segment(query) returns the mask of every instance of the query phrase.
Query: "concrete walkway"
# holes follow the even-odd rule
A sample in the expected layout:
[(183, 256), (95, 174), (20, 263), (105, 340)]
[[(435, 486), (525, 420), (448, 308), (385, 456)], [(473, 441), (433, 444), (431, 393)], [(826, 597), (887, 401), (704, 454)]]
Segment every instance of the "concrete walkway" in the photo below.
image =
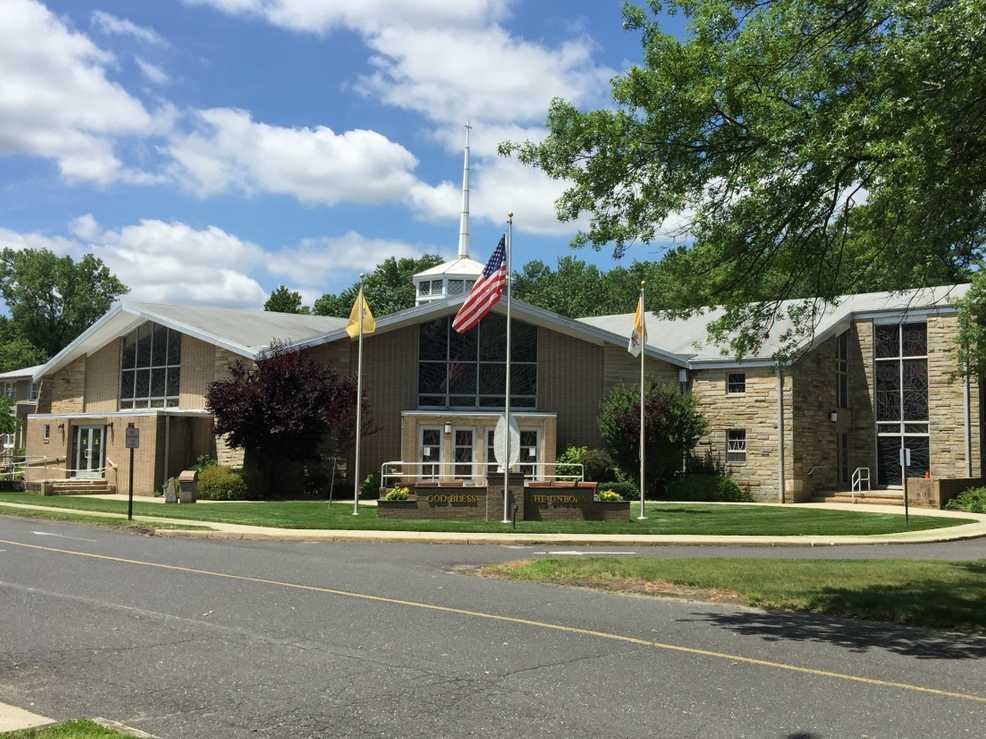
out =
[[(440, 532), (324, 529), (291, 529), (164, 517), (134, 516), (134, 520), (154, 530), (154, 524), (192, 525), (204, 528), (195, 530), (156, 529), (155, 533), (160, 536), (252, 540), (321, 541), (367, 541), (417, 543), (530, 545), (540, 544), (649, 546), (670, 545), (808, 546), (935, 543), (986, 537), (986, 515), (944, 510), (918, 509), (913, 515), (973, 519), (972, 523), (945, 528), (878, 535), (728, 536), (682, 535)], [(867, 504), (814, 503), (798, 504), (744, 504), (723, 503), (722, 505), (754, 505), (795, 507), (904, 515), (901, 507)], [(5, 502), (0, 505), (0, 515), (4, 506), (31, 510), (48, 511), (56, 510), (86, 516), (118, 519), (125, 518), (124, 514), (110, 513)]]
[(0, 732), (7, 732), (33, 728), (48, 725), (56, 722), (54, 719), (39, 715), (17, 707), (0, 702)]

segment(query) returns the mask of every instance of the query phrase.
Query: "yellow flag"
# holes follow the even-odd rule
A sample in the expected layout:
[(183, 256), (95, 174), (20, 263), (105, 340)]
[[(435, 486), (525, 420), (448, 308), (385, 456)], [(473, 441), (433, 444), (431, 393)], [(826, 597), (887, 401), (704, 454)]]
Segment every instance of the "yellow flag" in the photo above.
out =
[(374, 333), (376, 326), (375, 320), (369, 306), (366, 301), (361, 287), (356, 300), (352, 308), (349, 320), (346, 327), (346, 330), (351, 339), (357, 339), (360, 333), (360, 316), (362, 311), (362, 332), (364, 335)]
[(643, 347), (647, 340), (647, 336), (643, 308), (643, 298), (641, 297), (638, 302), (637, 308), (634, 317), (633, 330), (629, 342), (628, 351), (635, 357), (639, 357)]

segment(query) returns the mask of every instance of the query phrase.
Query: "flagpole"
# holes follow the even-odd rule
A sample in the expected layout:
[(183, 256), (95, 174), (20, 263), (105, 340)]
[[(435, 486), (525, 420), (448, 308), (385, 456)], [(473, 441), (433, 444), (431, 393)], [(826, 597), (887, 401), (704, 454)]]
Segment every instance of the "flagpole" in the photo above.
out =
[(645, 282), (641, 281), (639, 303), (641, 318), (641, 324), (640, 379), (640, 431), (639, 446), (640, 468), (640, 511), (638, 519), (642, 520), (646, 519), (644, 498), (645, 482), (645, 374), (645, 359), (646, 327), (644, 297)]
[(513, 213), (508, 213), (505, 244), (507, 271), (506, 291), (507, 295), (506, 306), (506, 348), (505, 443), (504, 485), (503, 494), (503, 516), (502, 523), (510, 523), (509, 508), (509, 477), (511, 453), (511, 427), (510, 423), (511, 403), (511, 296), (512, 244), (512, 221)]
[(361, 487), (360, 472), (360, 449), (361, 427), (362, 385), (363, 335), (364, 331), (364, 313), (365, 299), (363, 295), (363, 286), (365, 274), (360, 273), (360, 286), (358, 295), (359, 307), (358, 357), (357, 364), (357, 397), (356, 414), (354, 480), (354, 502), (352, 515), (358, 515), (358, 501)]

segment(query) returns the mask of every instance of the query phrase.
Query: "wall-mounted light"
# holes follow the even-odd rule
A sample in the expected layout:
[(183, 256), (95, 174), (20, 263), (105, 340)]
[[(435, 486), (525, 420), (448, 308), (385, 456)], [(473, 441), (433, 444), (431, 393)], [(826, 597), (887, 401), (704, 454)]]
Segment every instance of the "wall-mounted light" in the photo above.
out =
[(444, 426), (444, 433), (447, 434), (451, 434), (452, 432), (452, 425), (449, 423), (445, 423)]
[(830, 412), (830, 422), (835, 423), (837, 423), (838, 419), (838, 410), (834, 410)]

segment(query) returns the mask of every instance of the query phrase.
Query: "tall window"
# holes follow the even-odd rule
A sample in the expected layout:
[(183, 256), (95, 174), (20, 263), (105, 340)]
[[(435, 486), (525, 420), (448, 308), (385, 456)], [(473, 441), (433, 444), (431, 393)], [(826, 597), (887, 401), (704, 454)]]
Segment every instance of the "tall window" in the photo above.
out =
[(846, 331), (837, 338), (837, 359), (836, 368), (837, 390), (837, 406), (840, 408), (849, 408), (849, 388), (848, 383), (849, 375), (848, 371), (849, 337), (849, 331)]
[[(506, 322), (503, 316), (490, 314), (473, 330), (461, 335), (451, 329), (451, 317), (444, 317), (422, 325), (419, 333), (418, 401), (421, 407), (499, 408), (505, 405)], [(537, 328), (514, 320), (512, 327), (511, 386), (511, 404), (515, 407), (533, 408), (536, 403), (537, 377)]]
[(181, 334), (163, 326), (147, 322), (128, 334), (123, 341), (120, 382), (120, 409), (177, 407), (179, 403)]
[(746, 393), (746, 388), (745, 373), (729, 373), (727, 377), (727, 393), (731, 394)]
[(747, 437), (745, 429), (729, 429), (727, 432), (727, 451), (726, 458), (728, 463), (745, 463), (747, 459)]
[(928, 388), (927, 327), (925, 323), (905, 323), (875, 326), (876, 423), (877, 429), (878, 482), (883, 485), (896, 485), (901, 483), (900, 448), (911, 449), (911, 464), (906, 471), (908, 476), (921, 477), (929, 468), (930, 450), (928, 432)]

